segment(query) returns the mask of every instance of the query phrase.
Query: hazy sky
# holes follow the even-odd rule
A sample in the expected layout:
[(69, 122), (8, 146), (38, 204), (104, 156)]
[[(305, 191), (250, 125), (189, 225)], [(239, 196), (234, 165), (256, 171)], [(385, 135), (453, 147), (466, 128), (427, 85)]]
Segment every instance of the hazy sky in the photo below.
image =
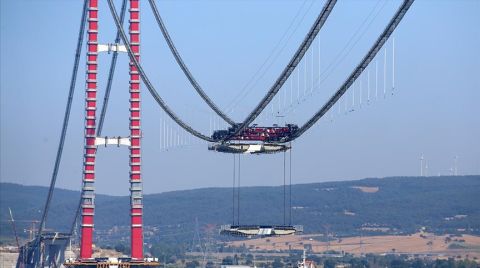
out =
[[(369, 68), (370, 80), (366, 72), (355, 86), (355, 98), (351, 91), (313, 128), (293, 144), (293, 183), (301, 183), (374, 177), (419, 175), (420, 169), (419, 157), (423, 153), (428, 164), (428, 175), (449, 174), (457, 155), (459, 174), (480, 174), (480, 15), (480, 1), (427, 1), (417, 0), (395, 32), (395, 72), (393, 72), (392, 41), (387, 42), (387, 63), (385, 67), (383, 49)], [(41, 1), (1, 0), (0, 76), (1, 98), (0, 181), (34, 185), (48, 185), (52, 172), (66, 101), (83, 1), (45, 0)], [(234, 109), (228, 111), (236, 120), (241, 121), (273, 83), (300, 43), (321, 9), (324, 1), (252, 1), (157, 1), (161, 13), (173, 39), (191, 71), (213, 100), (223, 109), (235, 102)], [(301, 65), (257, 122), (263, 124), (292, 122), (302, 125), (338, 87), (361, 59), (399, 6), (400, 1), (341, 1), (337, 4), (330, 17)], [(232, 156), (208, 151), (206, 143), (190, 138), (185, 147), (174, 146), (167, 151), (164, 147), (163, 129), (164, 115), (143, 86), (142, 121), (144, 137), (142, 165), (145, 193), (204, 187), (229, 187), (232, 182)], [(161, 95), (178, 114), (197, 129), (207, 134), (215, 126), (223, 126), (193, 90), (173, 59), (154, 20), (147, 1), (142, 1), (142, 61), (147, 73)], [(82, 165), (85, 55), (83, 55), (65, 149), (57, 185), (63, 188), (80, 189)], [(118, 195), (128, 194), (128, 148), (98, 148), (97, 192)], [(110, 136), (128, 136), (128, 68), (126, 55), (120, 55), (112, 94), (103, 134)], [(242, 156), (242, 185), (279, 185), (283, 183), (282, 154), (261, 156)], [(115, 32), (106, 1), (100, 1), (100, 40), (104, 43), (112, 43)], [(103, 96), (111, 54), (101, 54), (100, 59), (99, 105)], [(167, 119), (166, 126), (181, 134), (182, 140), (187, 136)], [(320, 73), (322, 84), (314, 86), (313, 96), (307, 96)], [(249, 93), (243, 98), (236, 97), (246, 89)], [(386, 83), (383, 77), (386, 66)]]

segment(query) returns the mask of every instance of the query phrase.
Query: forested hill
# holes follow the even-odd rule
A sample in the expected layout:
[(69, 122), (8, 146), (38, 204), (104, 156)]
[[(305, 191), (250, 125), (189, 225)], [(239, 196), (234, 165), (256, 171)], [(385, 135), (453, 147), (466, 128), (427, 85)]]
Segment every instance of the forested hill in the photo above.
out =
[[(480, 234), (480, 175), (473, 176), (410, 177), (372, 178), (360, 180), (292, 185), (292, 224), (302, 224), (306, 233), (324, 232), (326, 228), (338, 235), (374, 234), (379, 232), (388, 233), (412, 233), (423, 227), (436, 232)], [(195, 217), (203, 227), (207, 224), (217, 225), (232, 223), (232, 188), (207, 188), (146, 195), (144, 199), (145, 215), (145, 225), (154, 230), (160, 230), (174, 226), (189, 226), (185, 229), (194, 228)], [(45, 200), (48, 188), (7, 183), (0, 183), (0, 202), (1, 236), (11, 236), (8, 208), (12, 208), (21, 232), (28, 227), (25, 220), (39, 219)], [(283, 186), (275, 187), (246, 187), (241, 189), (240, 206), (240, 224), (283, 224)], [(97, 194), (95, 225), (97, 231), (126, 227), (129, 223), (129, 197), (115, 197)], [(57, 189), (52, 204), (47, 227), (62, 231), (68, 230), (79, 198), (79, 192)]]

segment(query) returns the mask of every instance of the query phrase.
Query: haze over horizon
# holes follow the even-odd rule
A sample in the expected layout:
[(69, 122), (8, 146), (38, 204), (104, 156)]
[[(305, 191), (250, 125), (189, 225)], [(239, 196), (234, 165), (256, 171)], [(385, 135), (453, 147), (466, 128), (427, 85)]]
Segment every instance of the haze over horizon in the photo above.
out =
[[(419, 178), (419, 176), (392, 176), (394, 177), (372, 178), (363, 178), (355, 179), (335, 180), (315, 181), (304, 183), (300, 183), (292, 184), (292, 186), (295, 186), (309, 184), (325, 183), (342, 182), (350, 182), (361, 181), (369, 179), (380, 179), (405, 178)], [(165, 191), (155, 192), (150, 192), (144, 194), (146, 195), (151, 195), (181, 191), (187, 191), (218, 188), (223, 189), (231, 189), (231, 186), (211, 186), (207, 187), (202, 187), (186, 189), (178, 189)], [(31, 187), (48, 187), (48, 185), (33, 185), (23, 184), (15, 182), (6, 182), (2, 181), (1, 183), (10, 183), (17, 184), (22, 186)], [(122, 196), (128, 196), (129, 194), (127, 193), (120, 195), (113, 193), (106, 193), (98, 191), (97, 190), (96, 194), (121, 197)], [(282, 187), (283, 185), (281, 184), (276, 185), (259, 185), (241, 186), (244, 187)], [(443, 175), (441, 176), (436, 176), (420, 177), (423, 178), (434, 178), (457, 177), (452, 175)], [(56, 187), (56, 189), (61, 190), (67, 190), (79, 192), (82, 190), (80, 189), (71, 189)], [(458, 175), (458, 177), (480, 176), (480, 174), (473, 174), (471, 175)]]
[[(428, 175), (451, 175), (455, 156), (458, 156), (458, 175), (480, 174), (480, 80), (476, 78), (480, 69), (480, 26), (480, 1), (416, 1), (395, 32), (395, 89), (392, 93), (392, 40), (386, 43), (388, 58), (387, 94), (367, 104), (365, 87), (368, 79), (363, 75), (363, 107), (356, 99), (354, 112), (343, 112), (344, 104), (352, 106), (351, 92), (324, 118), (293, 144), (293, 184), (366, 178), (419, 175), (421, 154), (428, 162)], [(48, 186), (53, 168), (67, 96), (82, 3), (78, 1), (8, 1), (0, 1), (0, 182)], [(227, 113), (240, 122), (273, 83), (302, 40), (323, 6), (323, 1), (299, 1), (200, 1), (160, 1), (158, 5), (169, 32), (188, 66), (210, 97), (224, 110), (232, 101), (238, 104)], [(302, 103), (281, 118), (267, 114), (256, 121), (261, 124), (290, 123), (303, 124), (339, 86), (364, 55), (398, 7), (400, 1), (339, 1), (320, 34), (321, 48), (315, 40), (313, 53), (305, 55), (314, 70), (307, 68), (307, 79), (334, 66), (315, 96), (295, 100)], [(232, 156), (208, 151), (206, 143), (192, 140), (188, 146), (164, 150), (162, 144), (164, 115), (142, 84), (143, 172), (145, 194), (211, 187), (232, 187)], [(173, 59), (154, 20), (147, 1), (142, 1), (142, 62), (148, 75), (166, 102), (185, 120), (204, 133), (212, 132), (212, 119), (217, 128), (225, 127), (195, 93)], [(58, 188), (79, 190), (81, 182), (83, 134), (84, 78), (85, 59), (82, 55), (67, 139), (57, 183)], [(96, 192), (112, 195), (128, 195), (128, 148), (98, 148)], [(128, 64), (126, 55), (120, 55), (103, 135), (125, 137), (128, 130)], [(242, 156), (242, 186), (269, 186), (283, 184), (283, 154)], [(105, 2), (100, 5), (100, 38), (103, 43), (112, 42), (116, 33)], [(99, 107), (103, 96), (111, 55), (102, 54), (100, 58)], [(233, 99), (247, 86), (251, 92), (241, 101)], [(367, 28), (358, 30), (369, 14), (376, 14)], [(267, 59), (268, 70), (257, 71)], [(352, 48), (343, 49), (357, 34)], [(321, 59), (320, 66), (310, 60), (319, 58), (318, 51)], [(290, 94), (293, 86), (287, 83), (286, 92)], [(279, 105), (291, 101), (280, 97)]]

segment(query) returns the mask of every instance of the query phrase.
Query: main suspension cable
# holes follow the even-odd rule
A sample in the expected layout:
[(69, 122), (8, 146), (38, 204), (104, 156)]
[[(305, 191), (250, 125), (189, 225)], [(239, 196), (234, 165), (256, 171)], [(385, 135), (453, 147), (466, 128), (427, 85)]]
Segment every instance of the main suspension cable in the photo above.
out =
[(174, 44), (159, 13), (156, 5), (154, 0), (149, 0), (150, 5), (158, 25), (176, 61), (188, 79), (190, 83), (201, 97), (213, 111), (214, 111), (224, 120), (232, 126), (236, 123), (222, 111), (220, 109), (208, 96), (203, 90), (191, 73), (188, 68), (185, 64)]
[(201, 139), (206, 141), (213, 142), (218, 141), (199, 132), (195, 130), (187, 124), (180, 119), (168, 106), (160, 96), (148, 78), (139, 62), (136, 58), (132, 51), (130, 43), (121, 25), (113, 0), (107, 0), (111, 13), (118, 31), (119, 31), (123, 42), (125, 45), (130, 58), (130, 59), (137, 69), (144, 83), (152, 96), (158, 104), (170, 117), (174, 121), (181, 127), (188, 132), (197, 137)]
[(260, 114), (278, 92), (281, 88), (302, 59), (308, 49), (318, 33), (323, 26), (335, 5), (337, 0), (327, 0), (322, 10), (301, 44), (294, 55), (274, 84), (256, 107), (239, 126), (234, 133), (230, 134), (225, 140), (240, 133)]
[[(232, 136), (237, 135), (255, 119), (268, 104), (278, 92), (298, 64), (301, 60), (313, 41), (315, 37), (327, 19), (337, 0), (328, 0), (324, 6), (319, 16), (295, 54), (280, 76), (276, 81), (267, 94), (257, 106), (250, 114), (235, 132), (234, 134), (230, 135), (227, 139)], [(235, 125), (234, 121), (229, 118), (216, 106), (200, 87), (184, 63), (174, 45), (163, 22), (156, 6), (153, 0), (149, 0), (149, 2), (158, 24), (177, 62), (180, 66), (192, 85), (212, 109), (225, 120), (232, 125)], [(148, 79), (141, 69), (139, 65), (134, 61), (147, 87), (159, 104), (165, 111), (163, 100), (160, 98), (154, 89), (149, 83)], [(200, 133), (193, 133), (194, 130), (184, 123), (179, 120), (174, 114), (170, 115), (171, 112), (166, 111), (174, 120), (186, 130), (196, 136), (203, 139), (203, 137), (199, 137)], [(109, 5), (112, 6), (113, 4), (111, 0), (109, 0)], [(113, 9), (111, 8), (113, 14)]]
[(391, 20), (369, 51), (346, 80), (328, 101), (322, 106), (320, 110), (301, 127), (290, 137), (285, 141), (292, 141), (300, 136), (317, 122), (344, 94), (348, 89), (351, 86), (367, 67), (370, 62), (371, 62), (401, 21), (408, 10), (415, 0), (404, 0)]
[(41, 219), (40, 224), (35, 242), (37, 244), (40, 240), (45, 224), (46, 219), (53, 194), (55, 186), (63, 151), (68, 125), (69, 118), (71, 110), (75, 88), (76, 81), (82, 48), (85, 29), (87, 13), (88, 1), (89, 0), (85, 0), (83, 7), (79, 32), (78, 36), (73, 68), (70, 83), (69, 91), (66, 108), (65, 109), (64, 119), (55, 161), (54, 168), (51, 179), (48, 193), (46, 202)]

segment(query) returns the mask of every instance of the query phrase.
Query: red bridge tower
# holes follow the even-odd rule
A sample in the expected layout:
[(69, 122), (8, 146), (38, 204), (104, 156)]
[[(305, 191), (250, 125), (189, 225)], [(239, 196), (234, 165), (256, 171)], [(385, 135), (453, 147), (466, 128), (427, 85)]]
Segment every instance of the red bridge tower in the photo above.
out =
[[(130, 121), (129, 125), (130, 136), (126, 138), (107, 138), (97, 137), (96, 128), (97, 91), (98, 53), (104, 51), (126, 52), (125, 47), (119, 44), (100, 45), (98, 41), (99, 23), (98, 0), (89, 0), (87, 16), (87, 50), (85, 114), (85, 127), (82, 196), (82, 213), (80, 258), (76, 260), (68, 260), (64, 265), (68, 267), (131, 267), (158, 266), (156, 259), (150, 258), (144, 259), (143, 248), (143, 207), (141, 165), (141, 126), (140, 119), (141, 115), (140, 96), (140, 75), (133, 62), (130, 62), (129, 70), (130, 78), (129, 85), (130, 97)], [(129, 146), (129, 151), (131, 207), (130, 211), (131, 219), (131, 258), (93, 258), (92, 252), (95, 206), (95, 194), (94, 190), (95, 174), (95, 163), (97, 146), (108, 144), (125, 145)], [(129, 31), (131, 48), (136, 58), (140, 61), (140, 0), (129, 0), (129, 24)]]

